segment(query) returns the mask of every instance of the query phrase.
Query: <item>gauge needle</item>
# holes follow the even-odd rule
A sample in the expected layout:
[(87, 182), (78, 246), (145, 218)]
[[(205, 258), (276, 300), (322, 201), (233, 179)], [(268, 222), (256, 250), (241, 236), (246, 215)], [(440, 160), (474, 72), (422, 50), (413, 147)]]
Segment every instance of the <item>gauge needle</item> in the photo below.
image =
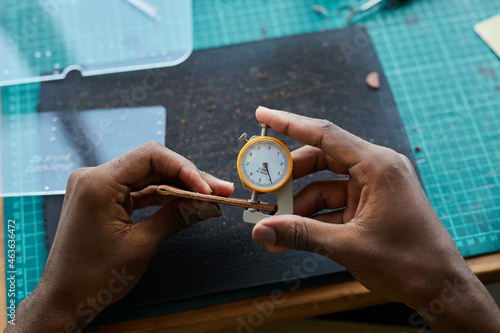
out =
[(266, 170), (270, 180), (271, 184), (273, 184), (272, 181), (268, 168), (268, 163), (266, 162), (261, 163), (263, 164), (263, 166)]

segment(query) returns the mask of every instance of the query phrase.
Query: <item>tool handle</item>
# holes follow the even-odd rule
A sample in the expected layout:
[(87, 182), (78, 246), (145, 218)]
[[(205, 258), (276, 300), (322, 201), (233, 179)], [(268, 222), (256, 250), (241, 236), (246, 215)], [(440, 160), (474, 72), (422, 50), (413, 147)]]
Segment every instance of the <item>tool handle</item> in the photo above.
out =
[(383, 6), (387, 8), (393, 9), (405, 4), (409, 2), (411, 0), (369, 0), (369, 1), (360, 6), (359, 8), (354, 11), (359, 12), (363, 12), (368, 10), (378, 5), (383, 3), (384, 5)]
[(180, 189), (172, 186), (166, 185), (159, 185), (157, 188), (157, 192), (161, 195), (179, 197), (222, 204), (223, 204), (255, 209), (273, 212), (277, 211), (277, 206), (272, 204), (264, 203), (252, 203), (244, 199), (235, 198), (231, 198), (213, 195), (198, 193)]

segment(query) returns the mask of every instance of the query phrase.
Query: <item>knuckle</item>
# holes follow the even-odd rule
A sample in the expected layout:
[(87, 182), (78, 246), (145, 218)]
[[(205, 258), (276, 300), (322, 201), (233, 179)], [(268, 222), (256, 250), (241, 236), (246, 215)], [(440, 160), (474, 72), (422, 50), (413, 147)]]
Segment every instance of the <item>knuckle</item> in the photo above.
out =
[(78, 187), (87, 186), (92, 184), (92, 168), (79, 168), (72, 172), (68, 180), (68, 185), (73, 185), (73, 186), (77, 185)]
[(320, 131), (323, 133), (328, 133), (336, 129), (338, 127), (330, 121), (329, 121), (325, 119), (320, 119), (319, 122)]
[(323, 170), (328, 169), (328, 164), (327, 157), (324, 152), (320, 149), (318, 149), (315, 151), (314, 158), (314, 172), (322, 171)]
[(403, 157), (403, 155), (391, 150), (391, 152), (386, 164), (385, 167), (387, 171), (395, 174), (404, 172), (407, 166)]
[(175, 232), (179, 232), (187, 227), (191, 224), (190, 222), (193, 217), (195, 213), (195, 209), (191, 206), (184, 203), (180, 203), (179, 205), (173, 207), (171, 211), (171, 227)]
[(323, 181), (314, 181), (304, 187), (303, 192), (308, 198), (309, 202), (312, 202), (315, 212), (318, 212), (325, 208), (325, 199), (323, 191), (325, 189), (324, 186), (326, 183)]
[(86, 168), (81, 168), (74, 171), (70, 176), (68, 180), (67, 191), (66, 191), (68, 195), (73, 195), (77, 194), (89, 199), (94, 200), (98, 200), (98, 197), (101, 192), (102, 182), (98, 178), (97, 169), (94, 167), (88, 167)]
[(141, 149), (142, 148), (149, 152), (153, 152), (153, 151), (165, 148), (163, 145), (156, 141), (152, 140), (141, 145)]
[(407, 157), (388, 148), (382, 147), (380, 151), (376, 155), (371, 158), (370, 169), (376, 180), (385, 183), (393, 183), (404, 178), (411, 173), (410, 171), (413, 167), (411, 163)]
[(325, 141), (328, 136), (333, 132), (334, 132), (337, 127), (336, 125), (329, 121), (325, 119), (320, 119), (319, 121), (318, 119), (319, 135), (318, 140), (316, 144), (317, 147), (321, 149), (324, 147)]
[(177, 207), (172, 210), (171, 219), (171, 228), (175, 231), (173, 232), (177, 232), (184, 229), (187, 225), (187, 224), (184, 218), (183, 213), (179, 208), (180, 207)]
[(399, 156), (402, 161), (403, 166), (408, 169), (412, 170), (413, 168), (413, 166), (409, 158), (406, 156), (402, 154), (399, 154)]
[(288, 242), (287, 246), (294, 249), (301, 250), (306, 250), (308, 247), (308, 237), (307, 228), (304, 223), (295, 221), (289, 224), (285, 232), (285, 238)]
[(374, 171), (378, 174), (383, 174), (393, 171), (397, 165), (397, 154), (394, 150), (384, 147), (380, 147), (380, 149), (372, 156), (371, 161), (371, 166)]

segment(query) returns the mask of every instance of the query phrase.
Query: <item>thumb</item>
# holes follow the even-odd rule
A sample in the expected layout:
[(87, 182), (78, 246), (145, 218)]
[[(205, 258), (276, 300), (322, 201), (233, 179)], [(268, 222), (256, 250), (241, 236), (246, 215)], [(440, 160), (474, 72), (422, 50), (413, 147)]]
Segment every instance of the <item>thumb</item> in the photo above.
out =
[(346, 230), (345, 225), (324, 223), (310, 218), (303, 217), (296, 215), (282, 215), (266, 218), (256, 224), (252, 232), (252, 237), (255, 242), (263, 244), (266, 248), (272, 252), (283, 248), (301, 250), (318, 253), (329, 257), (341, 254), (346, 238)]
[(145, 235), (147, 240), (157, 246), (161, 245), (164, 241), (178, 232), (196, 223), (213, 218), (221, 216), (220, 210), (217, 204), (187, 199), (177, 199), (165, 205), (153, 215), (146, 219), (135, 225), (142, 229), (141, 232)]

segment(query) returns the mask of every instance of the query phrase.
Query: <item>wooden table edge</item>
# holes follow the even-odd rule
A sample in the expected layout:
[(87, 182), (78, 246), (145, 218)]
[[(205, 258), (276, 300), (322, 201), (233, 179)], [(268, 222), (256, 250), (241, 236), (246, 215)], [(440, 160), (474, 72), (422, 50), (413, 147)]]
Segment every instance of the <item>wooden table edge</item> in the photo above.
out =
[[(270, 295), (213, 306), (115, 324), (86, 330), (90, 332), (122, 332), (127, 333), (166, 330), (170, 332), (204, 332), (230, 330), (249, 325), (250, 329), (257, 324), (261, 325), (294, 319), (299, 319), (387, 303), (389, 301), (369, 291), (356, 280), (305, 289), (280, 294)], [(500, 281), (500, 252), (467, 259), (468, 264), (481, 281), (486, 284)], [(0, 238), (1, 242), (0, 253), (0, 327), (3, 331), (7, 324), (6, 287), (5, 271), (3, 198), (0, 198)], [(1, 98), (0, 100), (0, 117), (1, 115)]]
[[(270, 295), (197, 309), (115, 324), (86, 330), (90, 332), (147, 332), (168, 330), (168, 332), (218, 332), (228, 330), (232, 331), (240, 327), (243, 332), (260, 325), (295, 319), (299, 319), (387, 303), (389, 301), (369, 291), (356, 280), (311, 288), (274, 295)], [(486, 284), (500, 282), (500, 252), (471, 258), (466, 260), (469, 266), (482, 282)]]

